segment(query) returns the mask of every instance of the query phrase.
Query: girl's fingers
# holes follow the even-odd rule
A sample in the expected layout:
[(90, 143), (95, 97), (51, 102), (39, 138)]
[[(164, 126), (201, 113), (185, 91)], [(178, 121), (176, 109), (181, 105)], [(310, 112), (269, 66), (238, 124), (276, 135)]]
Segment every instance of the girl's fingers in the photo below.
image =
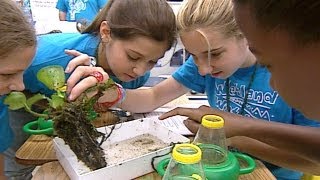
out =
[(182, 107), (178, 107), (176, 108), (175, 108), (159, 116), (159, 120), (163, 120), (170, 117), (178, 115), (190, 117), (192, 118), (192, 116), (194, 112), (195, 109), (193, 108), (186, 108)]
[(76, 57), (69, 62), (67, 66), (65, 71), (66, 73), (70, 73), (79, 66), (88, 66), (90, 65), (90, 61), (91, 61), (89, 56), (85, 54), (83, 54), (81, 55)]
[(65, 53), (72, 56), (74, 56), (76, 57), (72, 59), (68, 64), (65, 71), (67, 73), (71, 73), (77, 66), (84, 65), (89, 66), (91, 62), (91, 57), (86, 54), (81, 53), (75, 50), (65, 50)]
[(82, 53), (76, 50), (71, 50), (67, 49), (66, 48), (65, 53), (72, 56), (80, 56)]
[(189, 119), (184, 120), (183, 122), (185, 125), (192, 133), (196, 134), (200, 126), (200, 123), (194, 120), (192, 120), (188, 118)]
[(76, 86), (72, 88), (70, 93), (68, 97), (69, 100), (72, 101), (76, 99), (76, 98), (80, 96), (81, 92), (82, 93), (89, 88), (95, 85), (96, 83), (96, 81), (94, 77), (90, 76), (89, 76), (85, 78), (79, 82)]
[[(95, 82), (95, 78), (91, 76), (89, 76), (85, 78), (79, 82), (76, 86), (72, 88), (70, 93), (68, 97), (69, 102), (70, 101), (73, 101), (78, 98), (81, 94), (82, 93), (89, 88), (97, 84), (93, 82)], [(90, 96), (92, 96), (96, 94), (98, 92), (93, 93), (95, 94), (90, 94)]]
[(95, 86), (98, 82), (98, 81), (96, 77), (89, 75), (95, 72), (99, 72), (102, 74), (103, 78), (102, 82), (106, 82), (109, 78), (108, 74), (100, 67), (80, 66), (78, 66), (72, 73), (67, 81), (67, 93), (69, 93), (69, 100), (73, 100), (77, 98), (80, 94), (90, 87)]

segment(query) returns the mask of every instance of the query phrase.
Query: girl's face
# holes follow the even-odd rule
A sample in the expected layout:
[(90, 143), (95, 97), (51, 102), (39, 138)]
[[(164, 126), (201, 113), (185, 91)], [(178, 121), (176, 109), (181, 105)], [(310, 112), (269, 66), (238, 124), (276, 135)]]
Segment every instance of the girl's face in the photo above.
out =
[(139, 36), (130, 40), (124, 40), (112, 39), (106, 46), (105, 54), (107, 61), (107, 65), (112, 72), (116, 77), (122, 81), (126, 82), (134, 80), (143, 75), (148, 71), (152, 69), (157, 62), (164, 54), (167, 49), (167, 41), (159, 42), (143, 36)]
[[(232, 75), (236, 70), (242, 67), (247, 67), (253, 64), (252, 55), (249, 50), (247, 46), (246, 40), (244, 38), (238, 39), (236, 37), (230, 38), (226, 38), (220, 33), (207, 29), (199, 29), (207, 38), (210, 44), (210, 51), (208, 45), (208, 44), (204, 36), (197, 30), (180, 32), (180, 36), (181, 40), (187, 51), (193, 55), (194, 60), (198, 68), (200, 75), (204, 75), (211, 74), (212, 77), (216, 78), (225, 79)], [(210, 59), (208, 59), (208, 52), (210, 55)]]
[(20, 91), (24, 90), (23, 77), (23, 73), (25, 69), (29, 66), (34, 56), (35, 52), (35, 47), (28, 47), (30, 48), (19, 49), (21, 50), (16, 50), (11, 53), (6, 57), (0, 59), (0, 95), (4, 95), (9, 93), (12, 91)]

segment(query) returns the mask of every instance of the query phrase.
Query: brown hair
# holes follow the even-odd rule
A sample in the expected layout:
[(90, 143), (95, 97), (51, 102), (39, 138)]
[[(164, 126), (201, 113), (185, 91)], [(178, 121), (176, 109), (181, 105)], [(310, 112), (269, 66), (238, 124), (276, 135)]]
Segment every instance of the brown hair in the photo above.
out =
[(81, 32), (83, 33), (91, 33), (98, 34), (99, 32), (100, 26), (103, 21), (107, 21), (109, 26), (111, 30), (111, 34), (113, 38), (124, 39), (130, 39), (139, 36), (143, 36), (151, 38), (157, 41), (168, 41), (168, 49), (170, 48), (175, 40), (176, 34), (176, 27), (175, 16), (173, 10), (165, 0), (109, 0), (107, 4), (99, 13), (93, 22)]
[(284, 30), (290, 34), (293, 38), (293, 39), (302, 44), (318, 42), (320, 41), (320, 24), (317, 22), (320, 18), (320, 0), (234, 0), (235, 4), (248, 5), (253, 16), (257, 21), (258, 25), (262, 26), (265, 30), (270, 31), (277, 29)]
[(233, 7), (232, 0), (187, 0), (181, 7), (178, 13), (177, 18), (177, 23), (178, 31), (185, 31), (196, 30), (202, 28), (210, 28), (219, 32), (228, 37), (238, 36), (242, 37), (242, 34), (239, 29), (236, 23), (233, 13)]
[(32, 26), (26, 18), (23, 13), (21, 9), (16, 5), (14, 1), (10, 0), (2, 0), (0, 4), (0, 58), (3, 58), (7, 56), (12, 52), (20, 48), (24, 48), (31, 47), (36, 45), (36, 37), (35, 32)]

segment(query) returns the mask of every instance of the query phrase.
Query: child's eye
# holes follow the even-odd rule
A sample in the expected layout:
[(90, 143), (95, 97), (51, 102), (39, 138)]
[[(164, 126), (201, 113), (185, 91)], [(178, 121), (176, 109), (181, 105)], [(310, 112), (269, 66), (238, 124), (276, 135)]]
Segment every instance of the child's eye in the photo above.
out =
[(211, 55), (210, 53), (211, 57), (217, 57), (221, 55), (221, 53), (211, 53)]
[(12, 74), (0, 74), (0, 76), (6, 77), (10, 77), (16, 74), (14, 73)]
[(139, 57), (135, 57), (128, 55), (127, 54), (128, 59), (133, 60), (131, 61), (135, 61), (139, 60)]

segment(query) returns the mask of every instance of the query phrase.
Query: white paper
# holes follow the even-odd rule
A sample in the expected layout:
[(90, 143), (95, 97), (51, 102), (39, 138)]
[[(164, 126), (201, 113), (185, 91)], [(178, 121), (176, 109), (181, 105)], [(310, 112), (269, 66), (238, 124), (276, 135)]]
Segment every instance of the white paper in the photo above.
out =
[(192, 108), (197, 108), (202, 105), (209, 105), (207, 100), (202, 100), (206, 98), (206, 96), (196, 96), (194, 97), (202, 99), (200, 100), (189, 100), (188, 96), (184, 95), (172, 101), (153, 111), (153, 112), (141, 114), (135, 114), (133, 115), (135, 119), (144, 118), (150, 118), (154, 120), (160, 124), (166, 127), (174, 132), (178, 133), (182, 135), (193, 135), (193, 133), (189, 131), (189, 129), (185, 126), (183, 122), (188, 117), (178, 115), (176, 116), (170, 117), (164, 120), (159, 120), (158, 117), (162, 114), (171, 110), (177, 107)]
[(166, 127), (172, 131), (178, 133), (182, 135), (193, 135), (193, 133), (185, 126), (183, 122), (188, 117), (178, 115), (170, 117), (164, 120), (159, 120), (158, 117), (165, 112), (166, 112), (170, 109), (162, 108), (160, 108), (155, 111), (145, 114), (145, 117), (153, 120)]

